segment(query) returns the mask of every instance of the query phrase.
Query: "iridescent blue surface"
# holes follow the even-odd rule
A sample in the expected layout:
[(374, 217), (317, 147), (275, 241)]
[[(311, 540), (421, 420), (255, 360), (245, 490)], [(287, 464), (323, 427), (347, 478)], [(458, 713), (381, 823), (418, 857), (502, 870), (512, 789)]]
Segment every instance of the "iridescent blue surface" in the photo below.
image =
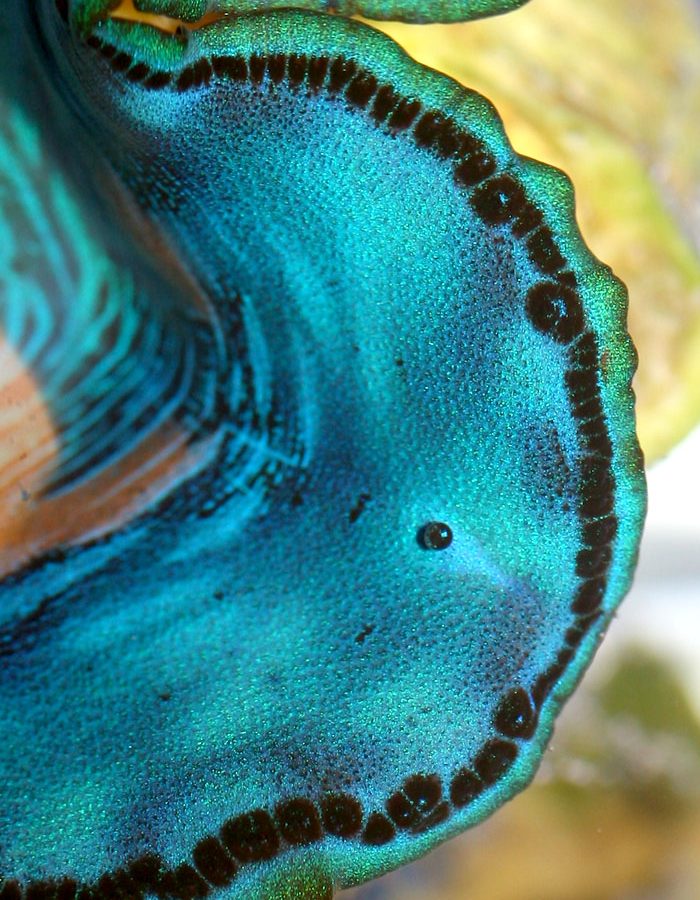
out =
[(561, 702), (574, 686), (630, 580), (643, 515), (644, 484), (633, 422), (633, 350), (624, 330), (625, 290), (585, 248), (574, 227), (571, 186), (562, 174), (514, 155), (488, 102), (408, 60), (392, 42), (361, 25), (299, 11), (250, 16), (173, 39), (141, 26), (104, 21), (88, 36), (73, 36), (53, 3), (33, 11), (3, 6), (0, 159), (2, 325), (7, 338), (36, 375), (62, 441), (58, 461), (46, 475), (46, 494), (71, 500), (170, 420), (202, 451), (162, 498), (100, 540), (80, 539), (17, 564), (1, 591), (0, 873), (7, 881), (2, 900), (18, 898), (28, 883), (64, 878), (63, 896), (93, 884), (92, 898), (123, 894), (279, 896), (291, 870), (321, 892), (370, 878), (482, 819), (531, 779)]

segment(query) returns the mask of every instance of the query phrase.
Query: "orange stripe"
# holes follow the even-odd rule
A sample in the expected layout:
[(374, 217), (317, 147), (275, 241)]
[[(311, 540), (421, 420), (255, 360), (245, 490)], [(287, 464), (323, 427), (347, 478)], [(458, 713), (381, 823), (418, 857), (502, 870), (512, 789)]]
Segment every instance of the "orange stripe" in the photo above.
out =
[(41, 488), (58, 463), (59, 441), (35, 380), (0, 334), (0, 526), (0, 578), (54, 547), (76, 545), (116, 530), (148, 508), (188, 474), (205, 462), (214, 449), (216, 436), (191, 447), (187, 446), (188, 433), (174, 421), (168, 421), (130, 452), (93, 478), (70, 491), (53, 498), (41, 498)]

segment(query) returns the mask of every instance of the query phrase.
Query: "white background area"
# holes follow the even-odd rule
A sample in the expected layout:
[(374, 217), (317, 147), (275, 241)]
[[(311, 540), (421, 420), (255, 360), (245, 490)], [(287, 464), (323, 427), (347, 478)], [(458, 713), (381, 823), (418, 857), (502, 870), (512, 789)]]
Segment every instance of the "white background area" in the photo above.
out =
[(623, 603), (600, 649), (590, 674), (593, 679), (606, 673), (608, 666), (622, 646), (631, 643), (645, 647), (664, 657), (684, 680), (700, 716), (700, 429), (696, 429), (690, 436), (674, 449), (668, 457), (650, 467), (648, 471), (649, 508), (638, 567), (632, 589)]

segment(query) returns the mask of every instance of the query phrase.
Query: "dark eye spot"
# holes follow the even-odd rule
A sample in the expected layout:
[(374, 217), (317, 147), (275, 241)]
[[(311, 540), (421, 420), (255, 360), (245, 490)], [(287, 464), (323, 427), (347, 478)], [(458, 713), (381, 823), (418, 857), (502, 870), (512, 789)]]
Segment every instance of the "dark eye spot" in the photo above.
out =
[(448, 524), (442, 522), (432, 521), (423, 526), (419, 533), (419, 542), (424, 549), (435, 550), (443, 550), (451, 545), (453, 538), (452, 530)]

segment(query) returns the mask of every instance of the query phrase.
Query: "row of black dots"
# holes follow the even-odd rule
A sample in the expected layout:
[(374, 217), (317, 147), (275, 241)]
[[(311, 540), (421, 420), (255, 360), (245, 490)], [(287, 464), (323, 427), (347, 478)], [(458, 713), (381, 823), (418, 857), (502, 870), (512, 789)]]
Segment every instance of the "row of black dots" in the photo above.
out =
[[(324, 795), (318, 807), (308, 799), (299, 797), (282, 801), (275, 807), (274, 816), (264, 809), (257, 809), (229, 820), (222, 825), (218, 836), (209, 835), (198, 842), (192, 852), (192, 865), (186, 863), (168, 871), (158, 856), (147, 855), (134, 861), (127, 867), (104, 875), (93, 885), (79, 887), (73, 879), (32, 883), (23, 891), (17, 882), (7, 882), (0, 892), (0, 900), (139, 900), (150, 892), (160, 898), (171, 897), (186, 900), (207, 897), (212, 887), (224, 887), (233, 881), (242, 865), (274, 859), (285, 847), (305, 846), (317, 842), (326, 834), (347, 840), (359, 836), (368, 845), (381, 846), (394, 838), (398, 830), (420, 834), (446, 821), (451, 812), (450, 802), (443, 798), (442, 782), (437, 774), (416, 773), (405, 779), (399, 790), (389, 796), (384, 811), (370, 813), (364, 828), (362, 806), (354, 796), (342, 792)], [(517, 756), (517, 745), (510, 740), (489, 739), (476, 755), (471, 768), (460, 769), (449, 784), (451, 805), (460, 809), (505, 774)], [(538, 717), (523, 688), (515, 688), (504, 695), (494, 715), (494, 724), (501, 734), (515, 738), (529, 738), (534, 732)]]
[(132, 56), (119, 50), (113, 45), (100, 39), (95, 35), (90, 35), (85, 42), (107, 60), (111, 68), (116, 72), (122, 73), (127, 80), (136, 83), (140, 83), (149, 90), (157, 90), (166, 87), (172, 80), (171, 74), (165, 71), (153, 70), (145, 63), (141, 62), (135, 63)]
[(530, 320), (535, 328), (567, 348), (568, 362), (565, 383), (584, 455), (581, 464), (578, 511), (582, 524), (583, 547), (576, 556), (576, 575), (582, 579), (570, 608), (577, 619), (565, 636), (565, 643), (551, 666), (539, 676), (533, 688), (533, 700), (540, 706), (573, 657), (575, 649), (599, 616), (607, 581), (607, 574), (612, 558), (611, 543), (617, 531), (617, 520), (613, 514), (615, 482), (611, 470), (612, 448), (602, 405), (597, 373), (599, 361), (597, 342), (594, 334), (586, 329), (582, 303), (573, 287), (557, 282), (540, 282), (527, 293), (526, 309)]
[(529, 259), (540, 274), (572, 288), (576, 286), (575, 274), (568, 268), (567, 262), (557, 245), (551, 228), (545, 223), (542, 213), (529, 199), (523, 186), (510, 174), (502, 173), (486, 181), (477, 188), (471, 198), (471, 204), (474, 210), (487, 225), (495, 227), (509, 224), (514, 237), (524, 240)]
[(608, 572), (612, 559), (612, 544), (617, 535), (618, 521), (614, 513), (615, 479), (611, 466), (612, 458), (612, 446), (602, 402), (598, 379), (599, 352), (595, 335), (588, 331), (571, 350), (569, 356), (570, 367), (567, 376), (567, 388), (577, 422), (580, 442), (585, 454), (581, 468), (580, 498), (580, 513), (583, 524), (582, 534), (584, 547), (577, 556), (577, 574), (584, 579), (572, 606), (572, 611), (579, 616), (589, 616), (599, 611), (604, 596)]
[(400, 790), (391, 795), (386, 804), (386, 815), (374, 812), (369, 818), (363, 834), (363, 841), (379, 846), (392, 839), (397, 829), (405, 829), (417, 835), (447, 820), (451, 814), (450, 803), (459, 810), (464, 807), (507, 773), (516, 758), (519, 749), (512, 739), (528, 739), (534, 734), (538, 719), (537, 710), (524, 687), (515, 687), (503, 695), (495, 711), (493, 723), (501, 737), (486, 741), (476, 755), (471, 767), (461, 768), (452, 779), (449, 792), (449, 802), (443, 799), (441, 781), (438, 775), (415, 774), (405, 780)]
[[(487, 225), (496, 226), (510, 223), (513, 236), (525, 239), (529, 258), (541, 273), (573, 287), (576, 281), (555, 241), (552, 231), (544, 222), (541, 211), (528, 199), (522, 185), (508, 173), (496, 175), (496, 161), (482, 142), (460, 129), (451, 118), (436, 110), (427, 110), (418, 118), (423, 106), (418, 100), (398, 96), (390, 84), (380, 85), (374, 75), (346, 57), (334, 58), (276, 54), (265, 56), (253, 54), (247, 60), (241, 56), (217, 56), (210, 60), (202, 58), (181, 72), (177, 81), (177, 90), (184, 91), (209, 85), (212, 75), (261, 84), (266, 73), (272, 83), (278, 84), (287, 79), (292, 87), (305, 83), (310, 90), (317, 91), (324, 85), (330, 95), (343, 91), (348, 104), (366, 109), (373, 100), (369, 113), (377, 123), (385, 122), (392, 131), (405, 130), (415, 123), (413, 137), (418, 145), (432, 150), (443, 158), (455, 158), (454, 174), (457, 182), (466, 187), (480, 186), (471, 199), (472, 207)], [(143, 62), (132, 66), (133, 60), (126, 54), (92, 36), (88, 42), (106, 56), (115, 70), (126, 72), (126, 77), (153, 89), (164, 87), (171, 81), (170, 73), (149, 71)]]
[(385, 805), (385, 812), (374, 812), (369, 816), (362, 834), (362, 842), (374, 846), (381, 846), (391, 841), (399, 829), (414, 834), (420, 834), (446, 821), (454, 809), (461, 809), (478, 797), (485, 789), (494, 784), (507, 773), (517, 757), (518, 747), (513, 741), (495, 738), (486, 741), (476, 755), (470, 767), (461, 768), (452, 778), (449, 789), (449, 800), (443, 798), (441, 781), (438, 775), (417, 773), (406, 779), (399, 790), (390, 796)]
[(451, 812), (449, 803), (443, 799), (441, 778), (436, 774), (426, 774), (418, 773), (405, 779), (400, 789), (391, 795), (385, 805), (388, 816), (397, 828), (409, 831), (414, 834), (422, 833), (447, 820)]
[[(565, 270), (565, 260), (556, 246), (551, 230), (543, 222), (541, 212), (527, 200), (523, 187), (506, 173), (491, 179), (496, 171), (495, 159), (482, 142), (457, 127), (453, 120), (436, 110), (425, 111), (417, 99), (399, 96), (389, 84), (380, 85), (374, 75), (346, 57), (334, 58), (276, 54), (263, 56), (253, 54), (248, 58), (241, 56), (217, 56), (209, 60), (203, 58), (180, 73), (176, 89), (186, 91), (208, 85), (213, 75), (237, 81), (249, 80), (260, 85), (266, 75), (274, 85), (286, 79), (291, 87), (305, 86), (313, 93), (324, 87), (331, 96), (342, 92), (350, 106), (366, 109), (377, 124), (385, 124), (393, 132), (414, 128), (412, 134), (418, 146), (433, 150), (442, 158), (454, 158), (454, 177), (462, 187), (472, 187), (486, 181), (471, 202), (483, 221), (492, 226), (510, 222), (515, 237), (527, 237), (528, 252), (534, 264), (545, 274), (555, 275), (558, 280), (576, 284), (572, 273)], [(140, 66), (129, 69), (130, 61), (126, 54), (116, 54), (111, 63), (117, 70), (128, 69), (127, 76), (134, 80), (144, 79), (147, 71)], [(154, 72), (143, 83), (150, 87), (164, 87), (171, 81), (168, 73)], [(93, 44), (109, 57), (116, 49), (92, 37)]]
[(455, 179), (464, 186), (472, 186), (494, 174), (496, 162), (483, 143), (470, 135), (458, 130), (454, 122), (435, 111), (420, 114), (423, 108), (419, 100), (399, 96), (389, 84), (380, 85), (374, 75), (347, 58), (308, 57), (301, 54), (284, 55), (276, 54), (269, 56), (215, 56), (210, 61), (201, 60), (184, 70), (178, 78), (177, 88), (184, 91), (208, 84), (212, 75), (237, 81), (249, 81), (260, 85), (266, 75), (272, 84), (278, 84), (286, 79), (291, 88), (304, 86), (313, 93), (324, 87), (330, 95), (341, 94), (351, 106), (367, 109), (377, 124), (385, 123), (391, 131), (407, 130), (415, 124), (413, 135), (419, 146), (434, 148), (443, 159), (456, 155)]
[(450, 798), (453, 806), (457, 809), (462, 809), (481, 795), (486, 788), (494, 784), (507, 773), (515, 761), (518, 751), (517, 745), (512, 741), (495, 738), (486, 742), (476, 756), (470, 767), (464, 767), (458, 770), (451, 780), (450, 789)]

